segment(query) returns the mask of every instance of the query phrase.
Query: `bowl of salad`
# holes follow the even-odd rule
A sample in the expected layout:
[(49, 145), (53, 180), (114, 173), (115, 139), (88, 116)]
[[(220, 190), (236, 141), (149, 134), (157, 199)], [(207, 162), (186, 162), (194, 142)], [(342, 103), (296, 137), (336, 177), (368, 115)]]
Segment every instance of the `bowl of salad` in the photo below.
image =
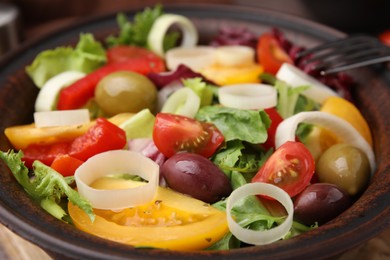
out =
[(328, 258), (342, 253), (371, 238), (389, 225), (389, 126), (387, 122), (390, 92), (385, 72), (367, 68), (349, 72), (322, 76), (298, 54), (303, 49), (346, 36), (340, 32), (309, 21), (264, 10), (214, 5), (159, 5), (85, 21), (27, 44), (0, 62), (1, 131), (0, 221), (9, 228), (54, 256), (73, 258), (153, 259), (248, 258)]

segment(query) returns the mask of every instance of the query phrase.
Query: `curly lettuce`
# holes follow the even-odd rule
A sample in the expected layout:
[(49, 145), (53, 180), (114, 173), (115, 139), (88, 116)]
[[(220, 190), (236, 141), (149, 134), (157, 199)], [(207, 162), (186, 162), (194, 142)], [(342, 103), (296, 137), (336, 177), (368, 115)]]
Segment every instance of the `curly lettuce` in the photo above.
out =
[(15, 152), (11, 150), (7, 152), (0, 152), (0, 157), (7, 165), (18, 182), (32, 199), (38, 203), (43, 209), (53, 216), (61, 220), (64, 220), (69, 216), (60, 205), (63, 197), (67, 197), (69, 201), (76, 205), (85, 212), (90, 218), (93, 222), (95, 217), (91, 204), (85, 199), (80, 196), (78, 192), (73, 189), (69, 186), (74, 180), (73, 176), (71, 177), (64, 177), (53, 169), (45, 165), (39, 161), (34, 161), (33, 166), (34, 172), (31, 178), (29, 174), (29, 170), (22, 161), (23, 155), (23, 151)]

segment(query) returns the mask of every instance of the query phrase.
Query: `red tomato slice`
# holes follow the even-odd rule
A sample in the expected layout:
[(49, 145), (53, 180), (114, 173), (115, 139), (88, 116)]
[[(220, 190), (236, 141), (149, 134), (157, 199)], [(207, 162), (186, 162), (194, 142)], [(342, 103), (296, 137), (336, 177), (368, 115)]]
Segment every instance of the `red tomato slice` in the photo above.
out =
[(218, 148), (223, 143), (224, 139), (222, 134), (215, 125), (205, 122), (201, 122), (191, 118), (167, 113), (160, 113), (156, 115), (153, 133), (153, 140), (158, 149), (167, 157), (171, 157), (178, 152), (185, 151), (199, 154), (205, 157), (209, 157), (213, 155)]
[(264, 71), (275, 75), (283, 63), (287, 62), (288, 63), (293, 64), (292, 60), (279, 44), (275, 37), (269, 33), (265, 33), (259, 37), (257, 47), (257, 57), (260, 64), (264, 67)]
[(387, 30), (383, 32), (379, 35), (379, 40), (383, 43), (389, 46), (390, 46), (390, 29), (388, 30)]
[(283, 119), (277, 111), (276, 108), (268, 108), (264, 110), (267, 113), (271, 120), (271, 124), (269, 128), (267, 130), (268, 137), (265, 143), (262, 144), (263, 147), (267, 150), (271, 148), (275, 148), (275, 140), (276, 130), (278, 126), (283, 120)]
[(315, 170), (314, 158), (306, 147), (301, 142), (286, 142), (276, 150), (260, 169), (257, 174), (253, 177), (252, 182), (263, 182), (273, 184), (285, 190), (291, 197), (295, 196), (305, 189), (305, 188), (310, 182)]
[(111, 48), (107, 50), (106, 54), (108, 63), (116, 63), (125, 62), (129, 60), (140, 59), (145, 59), (149, 61), (154, 63), (156, 67), (163, 67), (165, 70), (165, 64), (163, 59), (153, 52), (145, 48), (134, 46), (120, 45)]
[(68, 155), (58, 155), (54, 160), (50, 167), (52, 168), (64, 176), (73, 176), (77, 168), (84, 162), (80, 160), (75, 158)]

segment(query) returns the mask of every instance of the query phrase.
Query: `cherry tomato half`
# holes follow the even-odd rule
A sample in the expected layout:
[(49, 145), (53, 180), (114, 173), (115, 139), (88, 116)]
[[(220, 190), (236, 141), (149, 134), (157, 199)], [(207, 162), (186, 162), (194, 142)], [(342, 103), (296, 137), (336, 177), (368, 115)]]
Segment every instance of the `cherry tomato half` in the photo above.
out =
[(188, 117), (165, 113), (160, 113), (156, 115), (156, 117), (153, 132), (153, 139), (156, 146), (166, 157), (170, 157), (181, 151), (196, 153), (206, 157), (212, 156), (224, 140), (222, 133), (218, 130), (216, 126), (210, 123), (198, 121)]
[(305, 189), (305, 188), (310, 182), (315, 170), (315, 165), (313, 157), (307, 148), (300, 142), (290, 142), (285, 143), (276, 150), (260, 169), (257, 174), (253, 177), (252, 182), (263, 182), (273, 184), (285, 190), (291, 197), (295, 196)]
[(383, 43), (389, 46), (390, 46), (390, 29), (386, 30), (379, 35), (379, 40)]
[(275, 37), (269, 33), (265, 33), (259, 37), (257, 48), (257, 54), (258, 62), (264, 67), (264, 71), (275, 75), (283, 63), (287, 62), (288, 63), (293, 64), (292, 60), (279, 44)]
[(134, 60), (143, 59), (150, 61), (153, 66), (160, 68), (163, 72), (165, 69), (165, 63), (163, 59), (156, 54), (149, 50), (145, 48), (134, 46), (119, 45), (111, 48), (107, 50), (106, 54), (108, 63), (115, 63), (126, 62), (130, 60)]

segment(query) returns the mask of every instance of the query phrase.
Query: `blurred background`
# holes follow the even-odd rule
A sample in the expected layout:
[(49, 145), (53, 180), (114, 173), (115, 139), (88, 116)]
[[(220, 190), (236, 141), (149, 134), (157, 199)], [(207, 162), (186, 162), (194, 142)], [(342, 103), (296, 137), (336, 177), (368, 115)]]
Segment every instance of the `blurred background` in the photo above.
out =
[[(167, 4), (178, 3), (195, 3), (200, 4), (204, 3), (238, 5), (250, 6), (273, 10), (309, 19), (330, 26), (347, 33), (366, 33), (378, 35), (390, 28), (390, 0), (384, 0), (271, 0), (196, 0), (117, 0), (112, 1), (104, 0), (0, 0), (0, 37), (5, 42), (5, 35), (10, 33), (11, 28), (5, 32), (3, 23), (7, 23), (6, 15), (10, 16), (10, 10), (5, 10), (4, 4), (10, 4), (17, 10), (18, 30), (17, 38), (8, 43), (3, 49), (15, 46), (15, 41), (25, 41), (42, 35), (53, 30), (57, 30), (62, 27), (84, 18), (94, 16), (153, 5), (157, 3)], [(9, 21), (15, 17), (8, 17)]]

